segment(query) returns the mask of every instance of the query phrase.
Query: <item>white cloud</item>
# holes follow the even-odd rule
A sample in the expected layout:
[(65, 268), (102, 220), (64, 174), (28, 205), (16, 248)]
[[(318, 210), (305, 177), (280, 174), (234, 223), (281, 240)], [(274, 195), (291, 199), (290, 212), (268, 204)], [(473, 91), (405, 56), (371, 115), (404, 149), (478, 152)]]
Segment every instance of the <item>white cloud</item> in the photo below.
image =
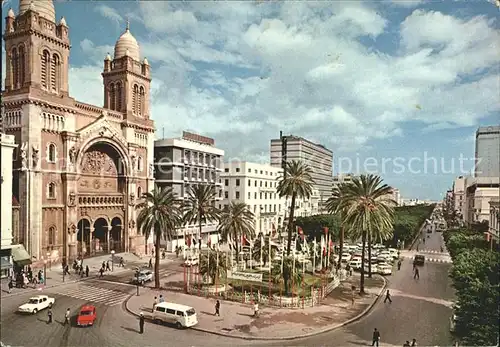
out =
[(387, 2), (393, 5), (405, 8), (413, 8), (423, 4), (427, 1), (423, 0), (388, 0)]
[[(243, 2), (218, 4), (206, 2), (139, 2), (142, 21), (149, 33), (138, 37), (142, 55), (148, 57), (153, 69), (152, 113), (158, 129), (165, 128), (166, 136), (177, 136), (184, 128), (215, 136), (228, 152), (257, 157), (268, 150), (268, 140), (282, 130), (323, 142), (334, 150), (357, 150), (369, 147), (372, 141), (401, 136), (406, 121), (422, 122), (426, 131), (475, 125), (484, 117), (500, 110), (498, 99), (498, 74), (494, 69), (498, 60), (499, 31), (492, 20), (485, 16), (462, 18), (434, 11), (415, 10), (398, 23), (370, 4), (352, 3), (342, 6), (335, 3), (288, 2), (256, 3)], [(75, 70), (75, 83), (81, 79), (90, 92), (79, 84), (72, 94), (89, 102), (102, 99), (101, 65), (103, 56), (111, 47), (96, 47), (89, 41), (83, 40), (80, 47), (93, 59), (91, 65)], [(375, 44), (368, 45), (370, 38), (379, 40), (388, 28), (396, 35), (395, 54), (377, 50)], [(395, 5), (409, 7), (419, 6), (419, 1), (395, 1)], [(96, 78), (86, 77), (93, 69)]]
[(116, 9), (113, 8), (104, 4), (98, 4), (94, 9), (94, 11), (106, 18), (117, 26), (119, 26), (123, 22), (123, 18)]

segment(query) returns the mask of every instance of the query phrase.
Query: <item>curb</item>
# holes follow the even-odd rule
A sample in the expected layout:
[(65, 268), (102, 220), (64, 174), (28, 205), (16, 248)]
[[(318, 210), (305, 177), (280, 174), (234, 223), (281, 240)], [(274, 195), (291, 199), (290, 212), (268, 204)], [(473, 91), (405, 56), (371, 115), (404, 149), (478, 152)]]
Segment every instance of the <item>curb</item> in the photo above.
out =
[[(212, 330), (196, 327), (191, 327), (190, 329), (211, 334), (235, 339), (261, 341), (281, 341), (301, 339), (311, 337), (333, 331), (342, 327), (346, 326), (359, 320), (370, 312), (379, 300), (382, 294), (387, 289), (388, 282), (386, 278), (382, 276), (378, 276), (384, 280), (384, 284), (373, 302), (359, 314), (352, 318), (342, 323), (336, 324), (320, 330), (309, 333), (284, 337), (265, 337), (241, 335), (238, 334), (232, 335)], [(139, 318), (139, 314), (131, 310), (128, 306), (129, 301), (134, 295), (130, 295), (125, 302), (125, 308), (128, 313)]]

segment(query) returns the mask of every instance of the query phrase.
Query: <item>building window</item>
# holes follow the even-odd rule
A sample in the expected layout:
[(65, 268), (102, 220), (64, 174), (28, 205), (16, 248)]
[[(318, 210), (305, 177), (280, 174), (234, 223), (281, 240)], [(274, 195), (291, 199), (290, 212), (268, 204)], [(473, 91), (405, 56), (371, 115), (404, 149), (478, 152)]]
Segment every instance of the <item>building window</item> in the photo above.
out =
[(224, 194), (225, 198), (228, 199), (229, 198), (228, 191), (225, 191)]
[(58, 91), (60, 74), (59, 72), (60, 60), (58, 55), (54, 54), (53, 53), (50, 66), (51, 66), (50, 71), (50, 81), (51, 89), (54, 93)]
[(240, 168), (236, 168), (235, 172), (236, 171), (238, 174), (240, 172)]
[(265, 187), (267, 188), (267, 180), (265, 183)]
[(139, 115), (144, 116), (145, 114), (145, 91), (144, 87), (141, 86), (139, 90), (138, 109), (138, 111)]
[(254, 186), (257, 187), (257, 180), (254, 181)]
[(56, 228), (53, 226), (51, 226), (48, 230), (48, 235), (47, 244), (48, 246), (52, 246), (56, 244)]
[(236, 186), (240, 186), (240, 179), (236, 179)]
[(248, 192), (248, 199), (251, 199), (251, 192)]
[(228, 173), (229, 172), (229, 168), (225, 168), (224, 171), (224, 172)]
[(42, 54), (41, 61), (41, 84), (44, 89), (48, 89), (49, 85), (49, 79), (50, 59), (50, 53), (46, 50), (44, 50)]
[(116, 95), (115, 106), (114, 110), (119, 111), (123, 110), (122, 109), (122, 97), (123, 99), (122, 92), (123, 91), (122, 84), (119, 82), (117, 82), (115, 87), (116, 89)]
[(238, 199), (240, 198), (240, 192), (237, 191), (235, 194), (237, 200)]
[(261, 180), (260, 182), (260, 187), (264, 186), (263, 185), (263, 182)]
[(137, 198), (140, 199), (141, 199), (143, 194), (142, 191), (142, 187), (140, 186), (138, 186), (137, 191)]
[(116, 101), (115, 96), (116, 98), (115, 84), (113, 83), (111, 83), (108, 88), (109, 98), (108, 96), (109, 102), (109, 109), (114, 110), (115, 110), (116, 105)]
[(48, 146), (48, 162), (53, 163), (56, 161), (56, 148), (55, 144), (51, 143)]
[(138, 158), (137, 165), (137, 169), (139, 172), (143, 171), (143, 159), (140, 155)]
[(249, 178), (248, 183), (249, 188), (251, 185), (251, 181)]
[(260, 194), (260, 200), (262, 200), (262, 191)]
[(254, 199), (257, 199), (257, 192), (254, 192)]
[(251, 169), (249, 167), (248, 172), (249, 173), (251, 173)]
[(225, 179), (225, 186), (228, 186), (229, 184), (229, 180), (227, 179)]
[(260, 172), (261, 176), (263, 173), (262, 169)]
[(222, 195), (222, 190), (220, 190), (219, 192), (219, 196), (221, 199)]
[(56, 187), (55, 183), (52, 182), (48, 184), (47, 191), (47, 197), (50, 199), (55, 199), (56, 197)]

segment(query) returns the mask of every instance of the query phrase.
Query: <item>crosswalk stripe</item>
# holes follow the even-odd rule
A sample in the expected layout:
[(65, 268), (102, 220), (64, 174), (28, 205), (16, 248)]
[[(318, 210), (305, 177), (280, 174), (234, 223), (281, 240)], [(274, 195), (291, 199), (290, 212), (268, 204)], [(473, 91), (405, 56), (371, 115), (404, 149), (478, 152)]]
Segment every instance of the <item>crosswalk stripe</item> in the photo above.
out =
[(113, 306), (122, 303), (128, 296), (128, 294), (119, 291), (93, 286), (88, 286), (83, 286), (65, 291), (59, 291), (55, 294), (71, 297), (82, 300), (87, 301), (104, 304), (104, 305)]

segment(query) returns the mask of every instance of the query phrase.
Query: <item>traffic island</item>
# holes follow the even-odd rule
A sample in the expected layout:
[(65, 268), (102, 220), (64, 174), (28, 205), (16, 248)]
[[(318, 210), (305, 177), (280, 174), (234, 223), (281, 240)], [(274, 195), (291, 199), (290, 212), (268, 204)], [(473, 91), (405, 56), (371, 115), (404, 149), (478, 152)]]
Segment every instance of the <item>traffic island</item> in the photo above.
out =
[(126, 302), (126, 308), (129, 313), (137, 316), (142, 312), (148, 321), (152, 323), (151, 316), (155, 297), (163, 296), (167, 302), (173, 302), (194, 307), (198, 315), (199, 324), (191, 329), (228, 337), (250, 340), (289, 340), (311, 336), (337, 329), (359, 319), (368, 313), (386, 288), (386, 280), (379, 276), (367, 280), (365, 289), (366, 295), (360, 296), (356, 290), (352, 291), (352, 286), (357, 286), (359, 282), (359, 276), (354, 276), (343, 282), (336, 288), (318, 305), (301, 309), (278, 308), (261, 306), (258, 318), (254, 316), (253, 305), (221, 300), (220, 309), (220, 316), (214, 316), (216, 298), (207, 298), (181, 293), (177, 291), (168, 291), (149, 289), (143, 290), (140, 296), (131, 296)]

